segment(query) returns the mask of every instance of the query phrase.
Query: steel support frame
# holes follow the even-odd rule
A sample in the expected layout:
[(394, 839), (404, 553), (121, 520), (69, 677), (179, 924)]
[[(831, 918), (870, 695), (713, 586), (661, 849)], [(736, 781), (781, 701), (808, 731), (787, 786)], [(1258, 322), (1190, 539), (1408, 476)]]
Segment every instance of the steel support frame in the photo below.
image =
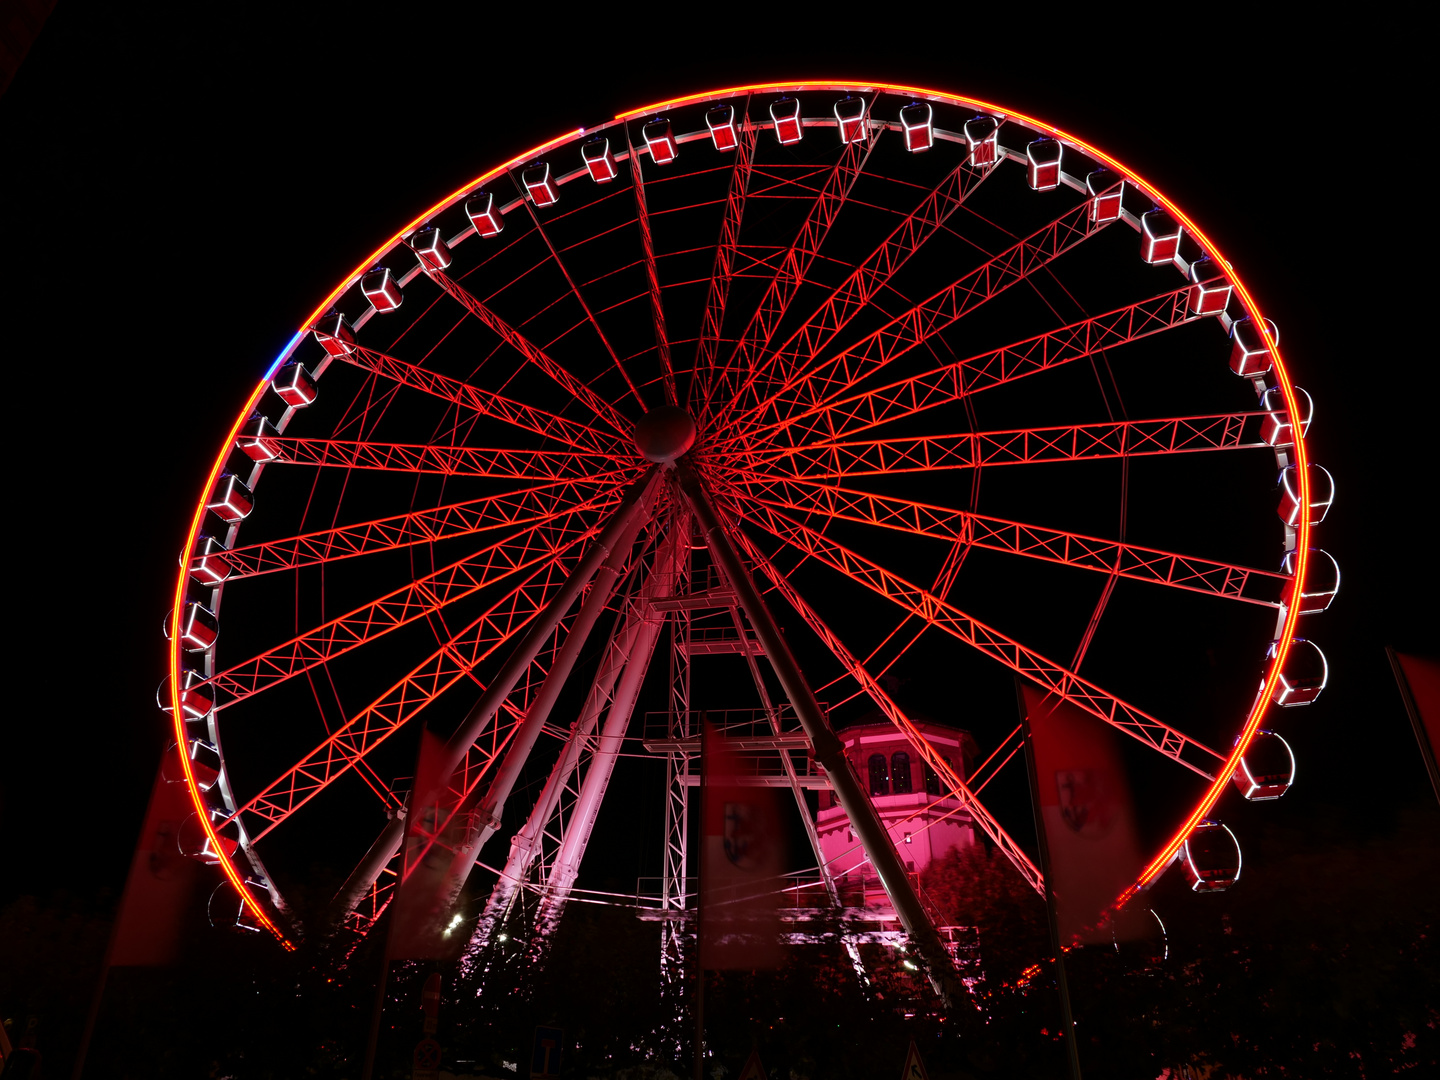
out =
[(658, 277), (654, 247), (641, 164), (630, 137), (629, 123), (624, 125), (629, 155), (629, 165), (648, 286), (654, 336), (666, 403), (673, 406), (679, 401), (665, 317), (662, 292)]
[(723, 571), (755, 631), (813, 747), (816, 761), (823, 767), (836, 794), (926, 968), (933, 987), (948, 1003), (954, 1000), (958, 987), (954, 966), (930, 916), (911, 883), (884, 826), (851, 765), (782, 634), (749, 575), (725, 527), (721, 523), (698, 474), (686, 456), (676, 463), (675, 471), (683, 493), (693, 509), (713, 558)]
[[(649, 502), (659, 478), (658, 470), (652, 469), (626, 491), (615, 513), (575, 567), (529, 621), (527, 633), (447, 743), (440, 773), (442, 787), (449, 787), (453, 777), (474, 744), (539, 653), (543, 645), (620, 541), (629, 533), (632, 524)], [(365, 894), (398, 849), (404, 834), (404, 816), (397, 813), (382, 831), (382, 842), (372, 847), (331, 904), (332, 919), (343, 918)]]
[(566, 835), (577, 790), (571, 790), (572, 782), (583, 762), (591, 756), (595, 741), (594, 732), (602, 714), (615, 697), (617, 683), (630, 658), (635, 654), (643, 620), (646, 590), (651, 589), (655, 569), (637, 565), (634, 572), (640, 580), (623, 601), (580, 713), (570, 728), (567, 739), (524, 826), (511, 838), (511, 847), (466, 950), (466, 965), (471, 967), (505, 921), (522, 891), (532, 888), (538, 862), (541, 887), (548, 880), (554, 851), (546, 852), (547, 842), (557, 849)]

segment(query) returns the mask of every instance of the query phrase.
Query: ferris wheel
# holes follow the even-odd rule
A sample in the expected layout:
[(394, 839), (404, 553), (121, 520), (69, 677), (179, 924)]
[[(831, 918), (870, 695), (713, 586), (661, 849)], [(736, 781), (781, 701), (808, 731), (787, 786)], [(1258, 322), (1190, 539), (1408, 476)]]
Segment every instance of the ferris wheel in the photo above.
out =
[[(402, 845), (418, 729), (440, 735), (456, 813), (430, 831), (453, 895), (477, 865), (492, 867), (479, 934), (528, 889), (551, 924), (563, 912), (640, 703), (660, 693), (667, 740), (662, 904), (685, 907), (688, 776), (697, 710), (732, 706), (733, 679), (706, 674), (706, 664), (741, 663), (768, 724), (796, 797), (809, 760), (845, 810), (922, 957), (939, 964), (935, 931), (833, 730), (833, 722), (876, 708), (908, 738), (941, 788), (1038, 889), (1042, 876), (979, 791), (988, 781), (936, 750), (882, 679), (921, 653), (1001, 765), (1014, 738), (964, 707), (990, 681), (1023, 677), (1114, 726), (1179, 799), (1135, 887), (1147, 885), (1178, 857), (1210, 888), (1217, 871), (1193, 863), (1217, 801), (1233, 781), (1247, 799), (1283, 794), (1294, 764), (1268, 765), (1266, 718), (1323, 690), (1326, 664), (1300, 624), (1334, 597), (1339, 572), (1311, 537), (1332, 499), (1329, 476), (1305, 456), (1311, 405), (1281, 362), (1278, 334), (1232, 267), (1181, 208), (1104, 152), (1033, 118), (966, 97), (901, 86), (836, 82), (740, 86), (659, 103), (553, 139), (490, 170), (407, 222), (328, 295), (265, 373), (225, 435), (193, 514), (167, 626), (170, 674), (161, 690), (196, 813), (181, 834), (189, 853), (218, 864), (228, 882), (212, 905), (287, 946), (314, 932), (286, 897), (317, 857), (345, 870), (327, 919), (355, 936), (368, 933), (411, 868)], [(1182, 685), (1206, 654), (1241, 671), (1202, 703)]]

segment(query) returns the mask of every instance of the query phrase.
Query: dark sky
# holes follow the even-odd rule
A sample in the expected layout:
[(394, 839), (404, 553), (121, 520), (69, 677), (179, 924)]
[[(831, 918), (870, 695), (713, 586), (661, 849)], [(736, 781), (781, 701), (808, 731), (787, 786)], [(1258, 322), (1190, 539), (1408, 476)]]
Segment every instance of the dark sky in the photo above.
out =
[(1189, 210), (1232, 260), (1282, 331), (1293, 375), (1316, 399), (1311, 454), (1334, 472), (1339, 497), (1322, 536), (1345, 574), (1340, 598), (1314, 630), (1332, 661), (1333, 688), (1291, 725), (1304, 781), (1276, 810), (1298, 825), (1323, 804), (1381, 829), (1396, 805), (1423, 797), (1426, 783), (1381, 647), (1433, 648), (1434, 546), (1422, 521), (1436, 485), (1428, 454), (1434, 346), (1419, 324), (1431, 308), (1427, 158), (1404, 111), (1406, 57), (1391, 50), (1413, 27), (1244, 26), (1240, 12), (1195, 14), (1196, 25), (1160, 26), (1114, 5), (1057, 26), (1011, 4), (1005, 20), (911, 6), (905, 20), (928, 26), (918, 45), (889, 10), (858, 24), (835, 7), (775, 23), (766, 8), (712, 8), (710, 38), (654, 12), (593, 6), (579, 22), (525, 8), (368, 15), (358, 7), (306, 5), (306, 14), (197, 4), (186, 12), (61, 2), (0, 105), (0, 237), (5, 371), (9, 373), (11, 701), (4, 718), (0, 896), (121, 880), (166, 728), (152, 701), (165, 661), (159, 627), (192, 503), (223, 429), (272, 358), (330, 286), (405, 219), (487, 167), (553, 134), (655, 99), (745, 81), (819, 76), (909, 83), (974, 95), (1044, 118), (1110, 151)]

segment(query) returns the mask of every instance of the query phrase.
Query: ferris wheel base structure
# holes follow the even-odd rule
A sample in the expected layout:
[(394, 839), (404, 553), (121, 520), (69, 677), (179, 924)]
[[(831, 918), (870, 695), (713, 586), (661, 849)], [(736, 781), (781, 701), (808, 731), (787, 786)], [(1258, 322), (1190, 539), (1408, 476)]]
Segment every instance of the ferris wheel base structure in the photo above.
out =
[[(797, 620), (846, 708), (876, 707), (991, 844), (1038, 890), (1040, 870), (880, 682), (922, 638), (1032, 682), (1107, 722), (1196, 789), (1171, 838), (1154, 853), (1126, 898), (1180, 857), (1208, 891), (1225, 879), (1194, 852), (1216, 848), (1212, 809), (1232, 780), (1246, 799), (1280, 796), (1294, 777), (1293, 756), (1260, 727), (1272, 709), (1311, 703), (1329, 679), (1323, 655), (1298, 624), (1328, 607), (1340, 583), (1333, 559), (1310, 545), (1334, 490), (1303, 444), (1313, 407), (1285, 370), (1277, 334), (1232, 266), (1184, 211), (1103, 151), (1033, 118), (966, 97), (886, 84), (810, 82), (737, 87), (667, 101), (555, 138), (477, 178), (408, 222), (327, 296), (256, 387), (225, 436), (192, 518), (169, 616), (169, 676), (161, 692), (194, 808), (194, 854), (219, 865), (236, 897), (236, 921), (291, 946), (302, 928), (281, 884), (306, 844), (354, 866), (330, 913), (343, 933), (365, 935), (404, 885), (427, 890), (431, 918), (447, 919), (484, 846), (504, 825), (527, 761), (551, 763), (476, 925), (472, 957), (520, 910), (543, 937), (563, 913), (656, 654), (669, 658), (667, 746), (693, 738), (693, 661), (743, 664), (833, 905), (841, 903), (800, 774), (781, 741), (803, 738), (937, 985), (956, 972), (894, 844), (768, 605)], [(1147, 682), (1112, 659), (1140, 594), (1176, 628), (1203, 616), (1266, 655), (1254, 700), (1228, 702), (1215, 725), (1132, 702)], [(661, 910), (684, 912), (692, 762), (667, 750)], [(1197, 500), (1223, 490), (1229, 500), (1185, 549), (1176, 514), (1144, 519), (1146, 469), (1182, 474)], [(420, 727), (448, 738), (438, 793), (416, 794), (408, 752)], [(992, 599), (996, 584), (1055, 606), (1043, 620)], [(555, 715), (568, 686), (589, 682), (577, 716)], [(683, 943), (663, 931), (661, 970), (677, 972)], [(1099, 529), (1087, 507), (1118, 503), (1119, 528)], [(1236, 556), (1274, 546), (1274, 570)], [(854, 619), (861, 598), (896, 623)], [(1053, 639), (1074, 608), (1079, 643)]]

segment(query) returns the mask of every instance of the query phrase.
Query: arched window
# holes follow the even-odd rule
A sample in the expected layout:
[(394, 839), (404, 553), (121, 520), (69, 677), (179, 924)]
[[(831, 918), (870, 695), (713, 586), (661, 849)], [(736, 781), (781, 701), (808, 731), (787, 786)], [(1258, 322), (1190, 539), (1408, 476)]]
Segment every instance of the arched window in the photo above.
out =
[[(924, 780), (926, 793), (932, 796), (939, 796), (947, 792), (947, 788), (943, 785), (940, 777), (930, 766), (927, 761), (924, 765)], [(942, 756), (942, 760), (948, 766), (953, 766), (949, 756)]]
[(891, 769), (893, 780), (893, 790), (895, 794), (908, 794), (912, 792), (912, 779), (909, 754), (904, 751), (897, 751), (891, 757)]
[(876, 753), (870, 756), (868, 760), (869, 783), (870, 795), (875, 796), (889, 795), (889, 782), (887, 774), (885, 755)]

